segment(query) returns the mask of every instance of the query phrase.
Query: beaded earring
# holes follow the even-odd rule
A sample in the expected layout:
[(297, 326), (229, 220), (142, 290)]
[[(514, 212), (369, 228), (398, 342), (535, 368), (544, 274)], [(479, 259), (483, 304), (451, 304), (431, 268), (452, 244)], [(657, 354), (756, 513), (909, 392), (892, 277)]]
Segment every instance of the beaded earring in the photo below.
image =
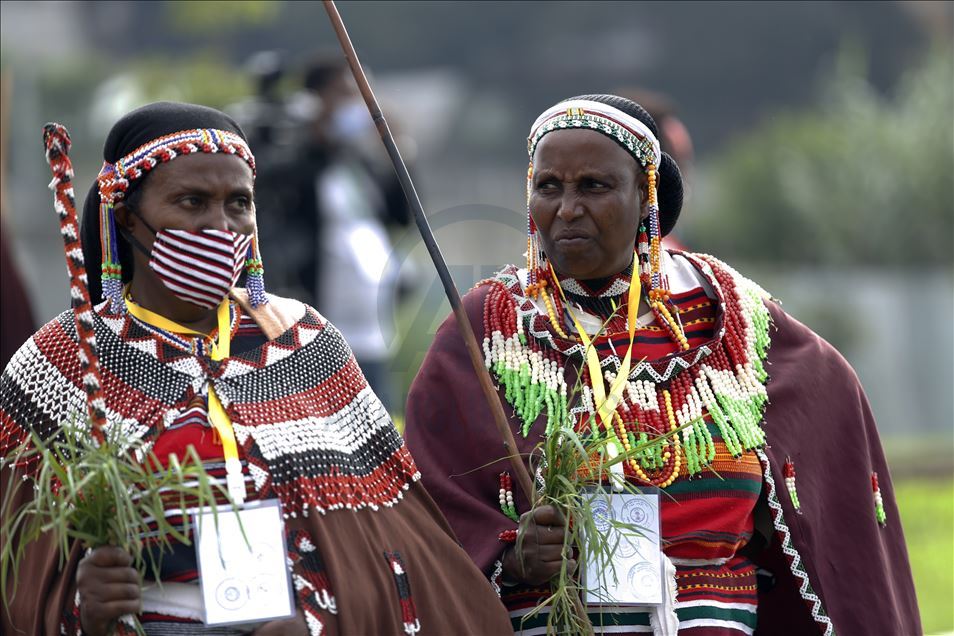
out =
[(664, 327), (674, 341), (685, 351), (690, 348), (678, 318), (678, 312), (670, 297), (668, 279), (662, 269), (661, 245), (662, 238), (657, 197), (657, 172), (654, 164), (646, 164), (648, 187), (647, 205), (648, 213), (646, 221), (640, 228), (637, 245), (637, 252), (640, 264), (640, 279), (648, 297), (650, 306), (660, 325)]
[(528, 274), (528, 281), (526, 292), (529, 298), (537, 298), (542, 290), (548, 285), (549, 272), (546, 257), (539, 240), (538, 231), (530, 211), (529, 202), (532, 189), (533, 166), (532, 160), (528, 167), (526, 192), (527, 200), (527, 245), (526, 258)]
[(249, 246), (245, 266), (247, 275), (246, 286), (250, 302), (253, 308), (268, 303), (268, 301), (265, 291), (263, 274), (264, 269), (258, 244), (257, 229)]
[(129, 182), (118, 174), (115, 164), (105, 163), (98, 177), (100, 196), (100, 205), (99, 214), (102, 263), (101, 268), (101, 285), (103, 297), (109, 301), (110, 313), (122, 315), (127, 311), (123, 296), (122, 269), (120, 260), (114, 211), (114, 201), (122, 197)]
[(511, 475), (507, 472), (502, 472), (499, 476), (500, 487), (499, 490), (499, 504), (502, 512), (509, 518), (514, 521), (519, 521), (519, 516), (516, 510), (513, 497)]
[(795, 480), (796, 478), (796, 473), (794, 465), (790, 458), (787, 458), (783, 466), (783, 473), (785, 484), (795, 511), (801, 515), (800, 504), (797, 493)]

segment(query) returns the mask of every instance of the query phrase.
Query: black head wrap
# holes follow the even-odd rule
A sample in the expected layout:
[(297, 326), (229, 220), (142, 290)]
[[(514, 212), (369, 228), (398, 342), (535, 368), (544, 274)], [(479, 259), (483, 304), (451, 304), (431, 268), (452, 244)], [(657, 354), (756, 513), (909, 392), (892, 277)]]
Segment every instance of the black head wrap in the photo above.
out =
[[(213, 129), (231, 132), (246, 140), (245, 134), (237, 123), (229, 116), (215, 109), (199, 105), (170, 102), (157, 102), (136, 109), (122, 117), (110, 130), (103, 149), (103, 158), (106, 163), (113, 164), (149, 142), (176, 132), (195, 129)], [(103, 300), (100, 272), (102, 261), (100, 234), (100, 198), (98, 182), (94, 182), (85, 200), (81, 224), (81, 241), (88, 274), (88, 283), (91, 299), (95, 305)], [(123, 273), (123, 283), (131, 279), (133, 260), (129, 244), (121, 237), (116, 236)], [(145, 178), (146, 174), (135, 180), (131, 179), (125, 194), (127, 198), (140, 187)]]

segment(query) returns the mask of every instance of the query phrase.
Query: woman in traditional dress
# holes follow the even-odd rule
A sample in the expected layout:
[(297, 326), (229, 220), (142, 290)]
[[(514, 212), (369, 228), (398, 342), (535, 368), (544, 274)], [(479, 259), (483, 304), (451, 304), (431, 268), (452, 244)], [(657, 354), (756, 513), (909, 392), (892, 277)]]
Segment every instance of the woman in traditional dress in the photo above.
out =
[[(506, 615), (491, 587), (456, 541), (441, 514), (422, 487), (417, 468), (379, 400), (369, 388), (341, 334), (313, 308), (265, 293), (255, 239), (254, 158), (237, 123), (216, 110), (188, 104), (156, 103), (131, 112), (116, 124), (105, 141), (103, 169), (87, 197), (81, 229), (92, 297), (106, 299), (95, 307), (94, 330), (99, 352), (107, 430), (119, 426), (130, 441), (137, 438), (163, 462), (193, 445), (210, 475), (238, 501), (277, 498), (282, 506), (297, 616), (258, 627), (261, 634), (406, 634), (498, 633), (510, 631)], [(97, 548), (82, 558), (77, 545), (63, 570), (48, 536), (28, 546), (9, 605), (1, 615), (4, 634), (105, 634), (126, 614), (138, 612), (147, 634), (238, 633), (234, 628), (204, 631), (195, 550), (180, 543), (162, 562), (162, 589), (139, 579), (129, 555), (114, 547)], [(68, 310), (39, 330), (17, 353), (5, 369), (0, 386), (0, 456), (7, 457), (33, 432), (48, 440), (63, 422), (86, 410), (73, 312)], [(14, 509), (33, 495), (28, 480), (8, 499)], [(21, 482), (7, 462), (2, 475), (4, 485)], [(244, 266), (247, 270), (247, 290), (234, 287)]]
[[(597, 633), (678, 632), (701, 636), (749, 634), (920, 634), (919, 617), (898, 512), (875, 424), (854, 372), (831, 346), (787, 314), (759, 286), (712, 256), (661, 250), (660, 241), (675, 225), (683, 201), (679, 168), (659, 147), (655, 123), (639, 105), (617, 96), (592, 95), (568, 99), (546, 110), (532, 125), (529, 140), (527, 267), (508, 266), (467, 294), (463, 301), (510, 418), (519, 451), (528, 456), (565, 417), (588, 433), (608, 436), (622, 451), (684, 427), (655, 448), (624, 462), (624, 476), (632, 485), (661, 487), (661, 535), (676, 600), (668, 611), (606, 606), (590, 616)], [(454, 322), (449, 319), (439, 330), (409, 393), (405, 437), (425, 482), (469, 554), (500, 591), (516, 630), (529, 635), (545, 631), (546, 612), (522, 619), (549, 594), (549, 582), (563, 562), (564, 522), (559, 511), (544, 505), (533, 510), (512, 481), (497, 433)], [(613, 380), (623, 372), (627, 377), (612, 395)], [(519, 528), (524, 535), (521, 554), (514, 543)]]

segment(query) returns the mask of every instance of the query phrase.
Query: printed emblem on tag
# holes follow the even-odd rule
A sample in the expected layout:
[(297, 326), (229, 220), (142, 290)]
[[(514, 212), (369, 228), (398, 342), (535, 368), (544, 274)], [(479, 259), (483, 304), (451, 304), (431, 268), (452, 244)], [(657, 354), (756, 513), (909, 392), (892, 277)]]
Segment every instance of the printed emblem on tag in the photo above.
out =
[(220, 506), (217, 510), (217, 521), (210, 508), (193, 514), (200, 581), (204, 605), (205, 625), (217, 625), (255, 623), (292, 617), (295, 613), (290, 576), (286, 563), (286, 549), (281, 511), (278, 499), (248, 503), (236, 512), (229, 506)]
[(629, 493), (604, 492), (590, 494), (589, 502), (595, 526), (612, 549), (612, 554), (593, 559), (584, 565), (585, 602), (589, 605), (658, 605), (663, 601), (662, 557), (660, 539), (659, 492)]

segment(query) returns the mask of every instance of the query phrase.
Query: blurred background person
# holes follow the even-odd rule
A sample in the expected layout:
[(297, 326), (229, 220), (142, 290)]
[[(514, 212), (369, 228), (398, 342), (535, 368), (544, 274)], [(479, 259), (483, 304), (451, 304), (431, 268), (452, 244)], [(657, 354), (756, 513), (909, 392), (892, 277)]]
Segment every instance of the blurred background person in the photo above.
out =
[[(395, 402), (388, 371), (390, 323), (381, 317), (392, 314), (398, 285), (397, 272), (387, 266), (393, 246), (388, 232), (408, 224), (409, 210), (389, 162), (378, 159), (383, 152), (369, 115), (343, 58), (331, 54), (316, 57), (303, 72), (302, 87), (286, 101), (283, 115), (273, 108), (252, 113), (272, 122), (272, 128), (257, 124), (252, 130), (271, 131), (259, 138), (273, 166), (264, 166), (256, 194), (260, 206), (274, 212), (279, 220), (262, 233), (262, 250), (270, 260), (269, 278), (278, 290), (306, 299), (342, 330), (375, 392), (391, 411)], [(259, 102), (276, 104), (277, 99), (264, 95)], [(285, 125), (283, 137), (270, 132)], [(277, 69), (263, 76), (271, 78), (280, 75)], [(298, 134), (287, 136), (288, 128)]]
[(32, 306), (11, 248), (12, 241), (6, 221), (8, 203), (7, 190), (7, 168), (9, 108), (10, 92), (12, 84), (10, 75), (4, 70), (0, 78), (0, 327), (0, 367), (5, 367), (12, 355), (32, 334), (35, 329)]
[(5, 366), (15, 352), (33, 333), (35, 327), (30, 300), (24, 288), (22, 280), (8, 243), (9, 234), (0, 215), (0, 323), (2, 327), (0, 341), (0, 366)]

